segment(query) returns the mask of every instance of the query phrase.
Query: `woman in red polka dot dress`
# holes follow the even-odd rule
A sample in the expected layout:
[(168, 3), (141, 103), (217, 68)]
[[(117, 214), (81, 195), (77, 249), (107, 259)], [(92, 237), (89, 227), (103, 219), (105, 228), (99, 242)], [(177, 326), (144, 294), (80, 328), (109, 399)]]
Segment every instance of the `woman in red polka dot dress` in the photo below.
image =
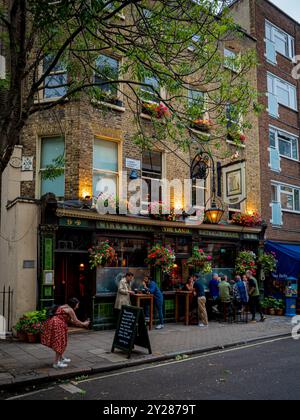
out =
[(41, 337), (41, 343), (50, 348), (55, 352), (55, 361), (53, 365), (55, 369), (63, 368), (67, 367), (71, 360), (64, 358), (64, 354), (67, 347), (68, 339), (68, 323), (71, 323), (76, 326), (84, 328), (88, 328), (91, 321), (82, 322), (77, 319), (75, 312), (79, 306), (79, 301), (75, 298), (71, 298), (67, 305), (60, 306), (55, 312), (55, 314), (45, 322)]

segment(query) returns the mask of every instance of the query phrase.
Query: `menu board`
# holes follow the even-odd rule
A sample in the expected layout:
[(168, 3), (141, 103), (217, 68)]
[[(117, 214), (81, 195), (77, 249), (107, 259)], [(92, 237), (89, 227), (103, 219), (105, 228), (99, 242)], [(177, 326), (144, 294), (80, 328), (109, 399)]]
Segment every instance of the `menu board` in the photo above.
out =
[(127, 306), (123, 306), (120, 315), (117, 328), (114, 339), (112, 349), (112, 354), (116, 348), (128, 353), (128, 358), (130, 358), (135, 345), (149, 349), (149, 354), (152, 354), (151, 346), (145, 321), (144, 313), (142, 309), (137, 307)]

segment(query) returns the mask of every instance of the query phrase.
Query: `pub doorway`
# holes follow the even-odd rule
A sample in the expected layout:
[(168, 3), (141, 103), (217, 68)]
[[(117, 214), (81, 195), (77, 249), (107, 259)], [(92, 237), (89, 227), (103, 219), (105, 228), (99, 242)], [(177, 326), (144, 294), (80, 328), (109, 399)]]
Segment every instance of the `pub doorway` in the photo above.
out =
[(56, 253), (55, 286), (55, 302), (58, 304), (64, 304), (71, 298), (76, 297), (80, 302), (80, 307), (77, 313), (78, 318), (83, 321), (92, 317), (92, 298), (94, 294), (94, 277), (93, 272), (89, 267), (88, 254), (69, 252), (60, 253), (60, 252)]

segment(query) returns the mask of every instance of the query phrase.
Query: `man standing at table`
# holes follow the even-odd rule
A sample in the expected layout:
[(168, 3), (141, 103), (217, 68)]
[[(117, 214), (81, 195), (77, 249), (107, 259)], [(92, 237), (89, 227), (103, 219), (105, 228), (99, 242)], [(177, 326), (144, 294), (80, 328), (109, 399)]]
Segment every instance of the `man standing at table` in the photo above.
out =
[(199, 327), (203, 328), (207, 328), (208, 326), (208, 318), (206, 306), (206, 301), (205, 290), (204, 286), (202, 282), (198, 277), (197, 280), (194, 285), (198, 300), (198, 309), (199, 323)]
[(127, 273), (125, 277), (121, 279), (118, 289), (117, 296), (115, 304), (115, 310), (119, 312), (119, 314), (121, 310), (123, 305), (131, 306), (130, 297), (132, 295), (134, 295), (134, 293), (131, 289), (131, 284), (134, 278), (133, 274), (129, 272), (130, 273)]
[(155, 328), (158, 330), (160, 330), (164, 328), (164, 320), (163, 309), (164, 299), (163, 294), (159, 288), (156, 282), (150, 279), (147, 275), (144, 279), (144, 285), (148, 293), (152, 294), (154, 297), (154, 303), (157, 310), (158, 311), (159, 319), (160, 324)]

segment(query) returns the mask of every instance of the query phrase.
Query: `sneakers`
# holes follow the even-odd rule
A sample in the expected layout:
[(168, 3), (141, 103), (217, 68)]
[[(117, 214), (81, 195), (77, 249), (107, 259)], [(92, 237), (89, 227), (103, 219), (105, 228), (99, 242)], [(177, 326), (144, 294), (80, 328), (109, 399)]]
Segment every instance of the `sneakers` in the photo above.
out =
[(204, 323), (199, 323), (198, 327), (199, 326), (201, 328), (208, 328), (208, 325), (202, 324)]
[(157, 330), (160, 330), (164, 328), (164, 325), (158, 325), (158, 327), (157, 325), (155, 329)]
[(65, 358), (63, 357), (60, 361), (61, 363), (66, 364), (71, 363), (71, 359), (67, 358)]
[(57, 364), (53, 364), (53, 368), (55, 369), (59, 369), (66, 368), (69, 366), (61, 361), (60, 360)]
[(266, 321), (266, 317), (262, 317), (260, 321), (261, 323), (262, 321), (262, 323)]

